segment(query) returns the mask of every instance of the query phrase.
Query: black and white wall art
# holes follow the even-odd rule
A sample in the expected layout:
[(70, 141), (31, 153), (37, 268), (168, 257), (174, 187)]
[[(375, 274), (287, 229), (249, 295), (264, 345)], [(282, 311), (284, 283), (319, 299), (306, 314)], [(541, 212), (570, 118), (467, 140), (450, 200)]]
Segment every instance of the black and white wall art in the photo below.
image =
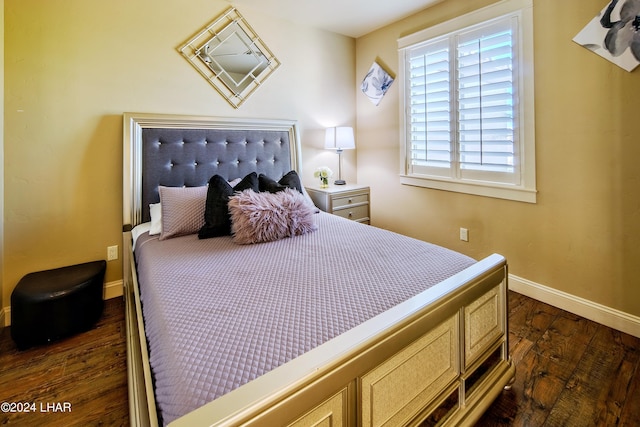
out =
[(577, 43), (612, 62), (628, 71), (632, 71), (640, 62), (640, 0), (611, 0), (602, 10), (599, 15), (592, 19), (573, 39)]
[(388, 73), (375, 61), (367, 73), (361, 84), (361, 90), (369, 99), (374, 105), (378, 105), (395, 79)]

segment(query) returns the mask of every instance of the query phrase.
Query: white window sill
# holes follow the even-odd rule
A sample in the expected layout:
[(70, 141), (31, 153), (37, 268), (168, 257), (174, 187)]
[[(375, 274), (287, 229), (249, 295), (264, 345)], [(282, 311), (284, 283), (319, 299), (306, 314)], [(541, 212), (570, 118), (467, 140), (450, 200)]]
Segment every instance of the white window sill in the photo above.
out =
[(537, 190), (516, 186), (498, 185), (490, 184), (482, 182), (462, 181), (453, 181), (438, 179), (427, 177), (419, 177), (404, 175), (400, 175), (400, 180), (401, 184), (435, 189), (469, 194), (489, 197), (531, 203), (536, 203), (537, 199)]

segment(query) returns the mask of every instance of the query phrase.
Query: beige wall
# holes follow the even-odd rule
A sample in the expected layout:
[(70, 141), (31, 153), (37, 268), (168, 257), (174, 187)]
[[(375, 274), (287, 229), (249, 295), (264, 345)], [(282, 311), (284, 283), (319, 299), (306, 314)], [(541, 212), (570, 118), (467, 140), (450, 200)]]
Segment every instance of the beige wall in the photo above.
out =
[[(538, 204), (529, 204), (399, 185), (398, 96), (400, 86), (396, 81), (379, 106), (375, 107), (362, 96), (357, 96), (358, 181), (372, 185), (372, 219), (374, 224), (446, 246), (478, 258), (497, 251), (507, 257), (513, 275), (638, 316), (640, 311), (640, 169), (637, 164), (640, 153), (637, 118), (640, 107), (640, 70), (629, 73), (574, 43), (572, 39), (606, 4), (601, 0), (534, 0), (536, 141)], [(356, 74), (362, 77), (376, 57), (394, 73), (399, 69), (396, 39), (487, 4), (492, 1), (447, 0), (423, 12), (358, 39), (356, 45)], [(459, 227), (469, 228), (470, 241), (466, 243), (459, 240)]]
[[(266, 17), (246, 7), (240, 10), (284, 64), (240, 110), (233, 110), (176, 51), (177, 47), (228, 6), (227, 1), (125, 0), (102, 2), (95, 0), (4, 0), (4, 244), (0, 254), (0, 307), (8, 305), (10, 293), (19, 279), (28, 272), (106, 257), (106, 246), (121, 244), (122, 111), (298, 119), (302, 130), (304, 179), (308, 182), (315, 167), (325, 164), (337, 169), (337, 155), (321, 150), (324, 126), (357, 124), (357, 152), (345, 152), (346, 179), (357, 180), (372, 187), (372, 218), (374, 224), (449, 247), (479, 258), (495, 251), (507, 257), (514, 275), (635, 315), (640, 315), (640, 251), (636, 242), (640, 235), (640, 173), (635, 160), (640, 157), (635, 121), (640, 101), (640, 70), (628, 73), (570, 41), (604, 4), (601, 0), (534, 0), (537, 176), (539, 195), (535, 205), (399, 185), (398, 82), (376, 108), (355, 88), (375, 58), (397, 73), (397, 38), (488, 4), (492, 0), (450, 0), (356, 40)], [(108, 264), (107, 282), (121, 279), (120, 260)], [(458, 240), (459, 226), (470, 229), (470, 243)]]
[[(19, 279), (28, 272), (98, 259), (105, 259), (107, 245), (121, 245), (122, 191), (122, 113), (127, 111), (265, 118), (298, 119), (302, 134), (304, 178), (310, 179), (315, 167), (337, 161), (337, 156), (322, 152), (324, 129), (327, 125), (355, 124), (355, 93), (353, 86), (355, 71), (355, 43), (353, 39), (267, 17), (245, 8), (240, 11), (283, 64), (239, 110), (232, 109), (175, 49), (230, 6), (228, 2), (217, 0), (111, 0), (5, 0), (5, 148), (4, 174), (5, 186), (4, 253), (4, 304), (8, 306), (10, 293)], [(123, 277), (119, 260), (108, 263), (106, 281), (116, 281)], [(353, 153), (348, 162), (350, 177), (355, 178)]]

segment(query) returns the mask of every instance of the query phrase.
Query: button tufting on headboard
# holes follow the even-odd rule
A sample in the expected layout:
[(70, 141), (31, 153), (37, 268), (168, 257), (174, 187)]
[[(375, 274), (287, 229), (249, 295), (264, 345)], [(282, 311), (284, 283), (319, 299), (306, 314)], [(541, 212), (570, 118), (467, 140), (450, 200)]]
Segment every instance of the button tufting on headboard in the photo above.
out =
[(206, 185), (211, 176), (218, 174), (229, 180), (240, 178), (253, 171), (278, 179), (292, 169), (289, 153), (289, 132), (280, 130), (201, 129), (145, 128), (142, 132), (142, 221), (149, 221), (148, 205), (159, 201), (158, 186), (197, 186)]
[[(229, 180), (240, 178), (253, 171), (278, 179), (293, 168), (299, 172), (300, 158), (300, 144), (298, 128), (295, 120), (235, 118), (139, 113), (123, 113), (123, 226), (132, 226), (149, 221), (149, 204), (159, 201), (158, 185), (187, 186), (205, 185), (214, 173), (221, 175)], [(229, 162), (236, 159), (238, 163), (234, 165)]]

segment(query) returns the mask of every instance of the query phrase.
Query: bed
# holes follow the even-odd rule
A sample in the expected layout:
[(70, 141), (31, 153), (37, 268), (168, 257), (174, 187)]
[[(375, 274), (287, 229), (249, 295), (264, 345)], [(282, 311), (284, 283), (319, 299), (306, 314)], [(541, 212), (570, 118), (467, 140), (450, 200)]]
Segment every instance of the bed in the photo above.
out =
[[(507, 263), (496, 253), (478, 261), (438, 246), (318, 211), (310, 203), (297, 173), (300, 163), (300, 141), (295, 120), (236, 119), (135, 113), (124, 113), (123, 189), (124, 291), (126, 306), (128, 381), (131, 425), (209, 426), (236, 425), (297, 426), (457, 425), (476, 421), (514, 376), (507, 343)], [(220, 208), (217, 191), (222, 191), (231, 228), (212, 237), (202, 231), (211, 230), (210, 212)], [(174, 214), (186, 199), (205, 210), (205, 224), (190, 224), (186, 213)], [(288, 231), (283, 235), (262, 232), (276, 222), (274, 212), (282, 213)], [(263, 221), (243, 228), (243, 221), (258, 217)], [(162, 209), (162, 232), (158, 233), (157, 209)], [(190, 230), (173, 233), (188, 222)], [(254, 191), (257, 175), (261, 191)]]

